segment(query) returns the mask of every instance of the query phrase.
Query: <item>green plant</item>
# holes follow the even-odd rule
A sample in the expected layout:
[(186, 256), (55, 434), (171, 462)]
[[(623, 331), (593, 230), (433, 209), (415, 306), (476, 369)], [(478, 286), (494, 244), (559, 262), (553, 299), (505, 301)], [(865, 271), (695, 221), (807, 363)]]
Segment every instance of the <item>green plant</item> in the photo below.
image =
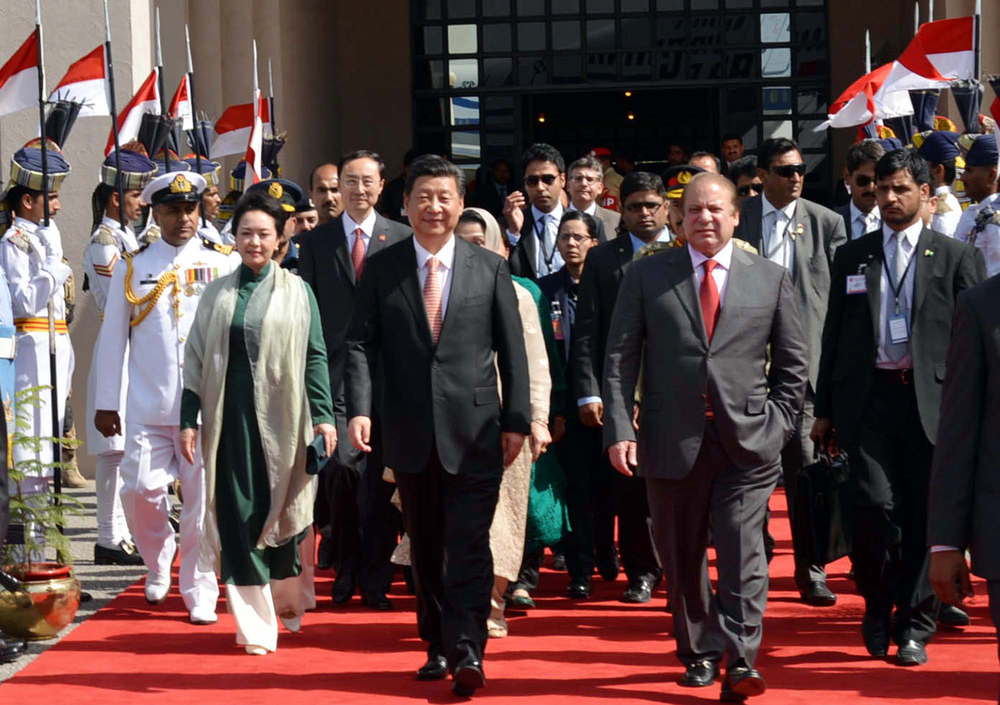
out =
[[(10, 494), (9, 520), (11, 525), (19, 524), (24, 527), (24, 541), (18, 545), (4, 544), (2, 565), (11, 566), (16, 573), (21, 566), (30, 571), (47, 546), (54, 547), (58, 562), (72, 564), (69, 539), (60, 531), (68, 515), (80, 515), (84, 507), (75, 497), (49, 489), (38, 494), (25, 494), (22, 485), (27, 477), (37, 476), (49, 470), (60, 472), (65, 463), (43, 463), (35, 457), (12, 462), (13, 452), (8, 455)], [(6, 415), (8, 426), (15, 420), (14, 430), (8, 439), (10, 449), (19, 448), (37, 456), (44, 444), (60, 443), (63, 447), (82, 445), (80, 441), (64, 438), (33, 436), (30, 432), (33, 427), (31, 409), (44, 408), (49, 399), (43, 399), (42, 393), (51, 390), (50, 386), (37, 386), (18, 391), (15, 395), (17, 414), (13, 415), (5, 402), (3, 411)], [(36, 531), (40, 531), (44, 538), (38, 541)]]

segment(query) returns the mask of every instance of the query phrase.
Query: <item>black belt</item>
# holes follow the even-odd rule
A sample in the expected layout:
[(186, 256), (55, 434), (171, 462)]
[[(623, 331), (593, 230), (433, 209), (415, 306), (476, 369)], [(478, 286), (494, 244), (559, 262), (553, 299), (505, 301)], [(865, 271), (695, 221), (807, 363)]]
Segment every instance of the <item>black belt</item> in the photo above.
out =
[(913, 385), (913, 368), (901, 369), (887, 369), (875, 368), (875, 379), (882, 382), (900, 385)]

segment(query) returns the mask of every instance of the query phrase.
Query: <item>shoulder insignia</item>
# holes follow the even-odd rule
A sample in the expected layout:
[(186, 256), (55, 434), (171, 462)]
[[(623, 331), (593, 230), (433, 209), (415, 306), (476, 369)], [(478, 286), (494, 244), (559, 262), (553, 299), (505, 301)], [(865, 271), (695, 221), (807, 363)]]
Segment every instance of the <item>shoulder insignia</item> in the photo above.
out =
[(935, 215), (940, 215), (951, 212), (952, 210), (951, 206), (948, 204), (946, 199), (942, 197), (943, 198), (939, 198), (938, 204), (935, 210)]
[(139, 248), (133, 251), (123, 253), (122, 258), (126, 260), (131, 261), (134, 257), (142, 252), (149, 247), (150, 243), (146, 242), (141, 244)]
[(655, 242), (649, 243), (640, 248), (633, 256), (633, 261), (637, 261), (641, 259), (680, 246), (674, 244), (675, 241), (666, 242), (656, 241)]
[(102, 223), (97, 230), (93, 238), (94, 242), (103, 245), (109, 245), (116, 246), (117, 242), (113, 230), (107, 225)]
[(213, 241), (202, 236), (202, 240), (205, 247), (225, 255), (229, 255), (236, 249), (230, 245), (224, 245)]
[(737, 248), (750, 253), (757, 255), (759, 253), (756, 247), (745, 241), (741, 239), (734, 237), (732, 241)]
[(9, 231), (6, 237), (14, 246), (25, 252), (29, 252), (32, 248), (30, 239), (26, 233), (19, 228), (15, 227)]
[(159, 226), (153, 225), (148, 228), (139, 238), (140, 243), (147, 245), (155, 241), (160, 239), (161, 235)]

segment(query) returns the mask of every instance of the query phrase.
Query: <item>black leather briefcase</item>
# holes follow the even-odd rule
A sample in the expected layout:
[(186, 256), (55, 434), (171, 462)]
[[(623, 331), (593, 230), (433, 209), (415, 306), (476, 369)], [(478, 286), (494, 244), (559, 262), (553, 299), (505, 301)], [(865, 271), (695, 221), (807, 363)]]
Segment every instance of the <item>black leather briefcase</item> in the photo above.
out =
[(826, 453), (820, 454), (818, 461), (802, 469), (798, 477), (796, 497), (794, 499), (796, 532), (801, 538), (802, 548), (806, 552), (805, 563), (813, 565), (826, 565), (850, 553), (853, 536), (853, 506), (849, 467), (847, 453), (841, 452), (832, 458)]

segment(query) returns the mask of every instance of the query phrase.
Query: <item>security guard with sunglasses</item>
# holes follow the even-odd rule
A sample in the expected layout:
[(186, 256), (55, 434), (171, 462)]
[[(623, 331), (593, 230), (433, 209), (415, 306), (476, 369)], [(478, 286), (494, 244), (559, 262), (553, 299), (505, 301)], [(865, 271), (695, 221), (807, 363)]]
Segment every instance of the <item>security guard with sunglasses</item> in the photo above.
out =
[[(835, 212), (801, 197), (807, 167), (796, 142), (783, 138), (773, 138), (764, 141), (758, 151), (758, 173), (763, 183), (764, 193), (743, 203), (735, 236), (756, 247), (760, 255), (789, 269), (799, 305), (801, 318), (809, 346), (809, 380), (803, 412), (796, 433), (782, 452), (786, 497), (795, 497), (798, 474), (801, 468), (813, 462), (813, 444), (809, 436), (813, 423), (813, 410), (824, 320), (830, 288), (832, 263), (836, 249), (848, 240), (843, 218)], [(827, 587), (824, 565), (809, 565), (806, 559), (805, 537), (796, 534), (793, 521), (793, 546), (795, 558), (795, 580), (803, 601), (814, 606), (835, 605), (836, 597)], [(794, 510), (789, 501), (789, 515)]]

